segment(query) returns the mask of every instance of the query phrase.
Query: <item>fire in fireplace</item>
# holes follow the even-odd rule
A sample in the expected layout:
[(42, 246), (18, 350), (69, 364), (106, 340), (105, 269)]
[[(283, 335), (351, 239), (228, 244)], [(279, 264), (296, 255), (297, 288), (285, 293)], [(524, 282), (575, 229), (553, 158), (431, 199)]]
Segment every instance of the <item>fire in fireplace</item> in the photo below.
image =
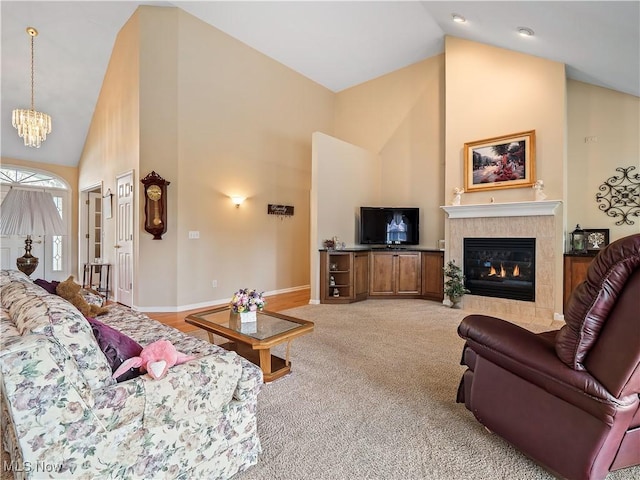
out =
[(465, 286), (474, 295), (494, 297), (527, 301), (535, 301), (535, 238), (465, 238), (463, 243), (464, 249), (464, 264)]

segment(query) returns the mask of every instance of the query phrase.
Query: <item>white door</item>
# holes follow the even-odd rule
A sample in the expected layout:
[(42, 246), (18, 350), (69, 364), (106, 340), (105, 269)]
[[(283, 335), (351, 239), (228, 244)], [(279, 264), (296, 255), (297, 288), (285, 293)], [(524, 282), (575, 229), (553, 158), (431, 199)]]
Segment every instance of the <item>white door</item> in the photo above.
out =
[(133, 300), (132, 290), (133, 284), (133, 224), (134, 220), (133, 215), (134, 197), (133, 172), (130, 172), (117, 178), (117, 188), (116, 231), (115, 257), (116, 261), (115, 270), (115, 300), (120, 303), (127, 306), (132, 306)]

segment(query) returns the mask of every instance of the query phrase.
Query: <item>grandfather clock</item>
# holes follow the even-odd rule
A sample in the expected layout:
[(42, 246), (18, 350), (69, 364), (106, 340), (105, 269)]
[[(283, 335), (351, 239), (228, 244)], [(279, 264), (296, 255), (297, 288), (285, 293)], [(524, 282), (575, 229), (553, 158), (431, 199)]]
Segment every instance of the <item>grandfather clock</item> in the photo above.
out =
[(153, 240), (160, 240), (162, 235), (167, 232), (167, 217), (166, 213), (167, 199), (166, 201), (167, 186), (171, 183), (164, 179), (154, 171), (145, 176), (141, 181), (145, 189), (145, 200), (144, 213), (145, 217), (144, 224), (145, 231), (153, 235)]

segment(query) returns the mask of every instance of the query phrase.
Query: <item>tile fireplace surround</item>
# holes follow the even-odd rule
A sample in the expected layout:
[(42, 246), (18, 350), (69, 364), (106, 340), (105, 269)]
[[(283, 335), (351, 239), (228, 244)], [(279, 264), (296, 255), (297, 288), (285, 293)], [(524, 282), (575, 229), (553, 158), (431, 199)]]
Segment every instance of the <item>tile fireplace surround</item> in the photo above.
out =
[(509, 318), (516, 318), (544, 325), (551, 325), (557, 313), (561, 313), (561, 306), (562, 284), (562, 259), (564, 246), (561, 214), (556, 211), (562, 201), (539, 201), (450, 206), (441, 207), (448, 215), (448, 222), (446, 242), (449, 259), (453, 259), (459, 266), (463, 265), (463, 238), (468, 237), (479, 237), (494, 238), (509, 237), (536, 238), (536, 271), (535, 302), (522, 301), (473, 295), (464, 295), (463, 308), (470, 311)]

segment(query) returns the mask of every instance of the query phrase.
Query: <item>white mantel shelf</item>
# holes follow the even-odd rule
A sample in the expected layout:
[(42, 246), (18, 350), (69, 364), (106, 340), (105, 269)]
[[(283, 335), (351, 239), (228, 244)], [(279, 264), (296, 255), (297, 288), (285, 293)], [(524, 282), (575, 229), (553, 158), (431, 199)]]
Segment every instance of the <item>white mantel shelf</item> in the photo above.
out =
[(440, 207), (447, 213), (450, 219), (469, 218), (504, 217), (529, 216), (544, 216), (555, 215), (557, 207), (563, 202), (555, 199), (550, 201), (538, 201), (516, 202), (480, 204), (458, 205), (449, 205)]

